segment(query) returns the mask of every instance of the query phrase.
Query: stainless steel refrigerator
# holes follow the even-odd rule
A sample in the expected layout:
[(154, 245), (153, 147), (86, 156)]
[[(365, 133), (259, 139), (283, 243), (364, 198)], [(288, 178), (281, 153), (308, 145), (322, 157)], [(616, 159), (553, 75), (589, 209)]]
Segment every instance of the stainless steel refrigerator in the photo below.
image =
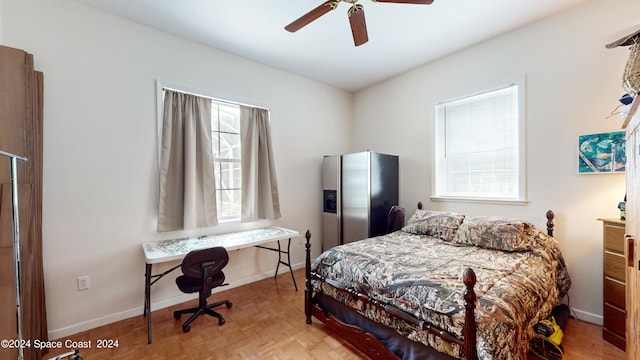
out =
[(399, 189), (399, 182), (398, 175), (399, 165), (398, 156), (366, 151), (357, 153), (328, 156), (323, 157), (322, 181), (323, 191), (323, 251), (337, 245), (385, 234), (387, 230), (387, 217), (392, 206), (398, 205)]

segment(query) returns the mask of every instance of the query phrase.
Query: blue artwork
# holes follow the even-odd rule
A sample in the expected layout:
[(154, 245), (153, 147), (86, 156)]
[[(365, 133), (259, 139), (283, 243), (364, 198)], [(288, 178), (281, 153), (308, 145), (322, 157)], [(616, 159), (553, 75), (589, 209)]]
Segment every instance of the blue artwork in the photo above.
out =
[(626, 144), (624, 131), (612, 132), (599, 134), (583, 135), (579, 136), (578, 143), (578, 167), (579, 173), (605, 173), (624, 172), (626, 163)]

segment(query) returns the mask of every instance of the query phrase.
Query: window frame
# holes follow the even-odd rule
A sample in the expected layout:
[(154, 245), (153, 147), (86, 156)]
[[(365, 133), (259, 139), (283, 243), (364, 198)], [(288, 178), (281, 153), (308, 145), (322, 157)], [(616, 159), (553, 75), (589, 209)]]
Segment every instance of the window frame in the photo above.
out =
[[(453, 96), (445, 100), (439, 101), (433, 106), (433, 114), (434, 118), (432, 130), (432, 158), (431, 195), (430, 199), (433, 201), (454, 202), (487, 203), (491, 203), (517, 205), (524, 205), (528, 203), (527, 196), (527, 170), (526, 115), (526, 77), (523, 75), (509, 81), (505, 81), (494, 84), (475, 91), (468, 91), (465, 95)], [(442, 121), (438, 115), (438, 108), (442, 105), (455, 101), (470, 98), (506, 88), (512, 86), (517, 86), (517, 109), (518, 159), (517, 182), (518, 190), (516, 196), (512, 198), (504, 197), (493, 197), (475, 196), (469, 195), (461, 196), (439, 193), (438, 184), (438, 157), (437, 149), (438, 143), (437, 135), (438, 121)]]

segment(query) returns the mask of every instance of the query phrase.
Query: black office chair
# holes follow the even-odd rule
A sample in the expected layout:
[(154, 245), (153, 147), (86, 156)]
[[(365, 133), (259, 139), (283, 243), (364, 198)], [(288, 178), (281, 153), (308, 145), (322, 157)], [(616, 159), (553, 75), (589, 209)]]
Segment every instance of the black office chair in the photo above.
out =
[(229, 260), (228, 254), (225, 248), (221, 247), (215, 247), (199, 250), (194, 250), (188, 253), (183, 260), (181, 267), (183, 275), (176, 278), (176, 283), (179, 289), (185, 293), (190, 293), (199, 292), (199, 307), (174, 311), (174, 318), (179, 320), (182, 314), (194, 313), (183, 325), (183, 330), (185, 333), (190, 331), (190, 325), (199, 315), (206, 314), (218, 318), (219, 325), (223, 325), (226, 321), (222, 315), (212, 310), (214, 308), (224, 304), (228, 308), (232, 308), (232, 303), (228, 300), (221, 301), (211, 304), (207, 304), (207, 299), (212, 293), (212, 289), (219, 286), (228, 285), (224, 283), (225, 276), (222, 270), (227, 264)]

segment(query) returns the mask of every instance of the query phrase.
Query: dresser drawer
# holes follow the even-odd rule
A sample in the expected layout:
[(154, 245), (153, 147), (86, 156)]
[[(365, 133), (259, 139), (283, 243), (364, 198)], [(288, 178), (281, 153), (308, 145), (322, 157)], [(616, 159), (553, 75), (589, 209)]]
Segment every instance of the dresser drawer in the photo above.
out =
[(623, 337), (603, 327), (602, 333), (603, 335), (603, 339), (617, 347), (623, 351), (625, 351), (626, 347), (626, 342), (625, 337)]
[(610, 251), (619, 253), (624, 255), (624, 238), (625, 230), (624, 226), (605, 224), (604, 227), (604, 249), (605, 251), (609, 250)]
[(625, 305), (626, 301), (625, 284), (611, 278), (605, 277), (604, 280), (604, 302), (614, 305), (622, 309), (626, 309)]
[(620, 281), (625, 282), (625, 261), (624, 255), (617, 254), (608, 252), (605, 252), (604, 257), (604, 274), (609, 277)]
[(604, 328), (605, 328), (621, 336), (621, 337), (625, 337), (625, 318), (626, 316), (625, 311), (605, 303), (604, 308)]
[(626, 313), (626, 268), (625, 247), (625, 222), (618, 219), (600, 219), (603, 223), (603, 270), (604, 274), (603, 279), (603, 325), (602, 332), (604, 340), (609, 342), (619, 348), (625, 351), (626, 343), (626, 333), (625, 329)]

